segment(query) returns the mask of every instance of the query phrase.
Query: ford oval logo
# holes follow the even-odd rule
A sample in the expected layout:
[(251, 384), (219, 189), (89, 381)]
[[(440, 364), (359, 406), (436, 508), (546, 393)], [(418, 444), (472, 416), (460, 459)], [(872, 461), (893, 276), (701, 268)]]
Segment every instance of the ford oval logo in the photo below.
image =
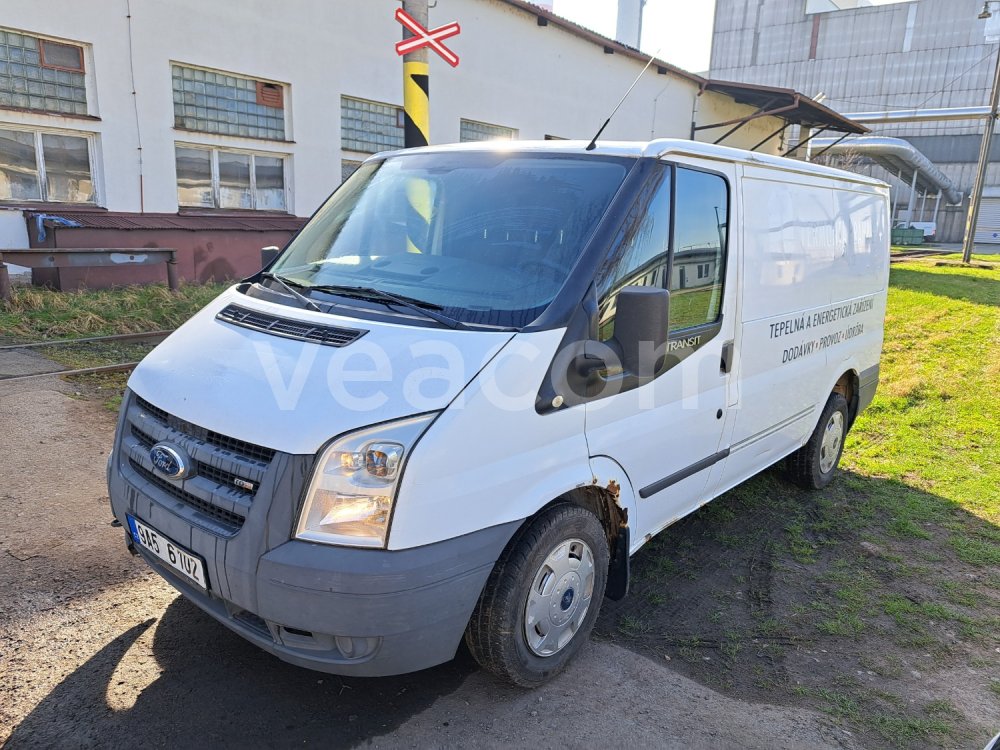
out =
[(182, 479), (188, 476), (190, 468), (190, 460), (186, 453), (179, 447), (169, 443), (162, 442), (156, 444), (150, 449), (149, 456), (155, 470), (160, 474), (171, 479)]

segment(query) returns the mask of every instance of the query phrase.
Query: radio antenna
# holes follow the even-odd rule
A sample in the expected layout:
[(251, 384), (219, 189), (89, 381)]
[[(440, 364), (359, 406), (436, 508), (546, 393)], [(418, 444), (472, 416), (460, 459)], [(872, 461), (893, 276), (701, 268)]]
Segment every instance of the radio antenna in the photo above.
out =
[(586, 148), (587, 151), (595, 150), (597, 141), (634, 88), (656, 58), (662, 47), (655, 51), (645, 66), (630, 86), (609, 116), (597, 132)]

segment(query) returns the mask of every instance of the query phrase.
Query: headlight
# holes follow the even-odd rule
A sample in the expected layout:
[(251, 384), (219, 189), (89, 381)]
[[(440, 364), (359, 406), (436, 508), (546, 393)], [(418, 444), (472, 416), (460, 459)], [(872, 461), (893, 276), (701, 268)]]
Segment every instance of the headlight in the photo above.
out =
[(337, 439), (324, 450), (319, 459), (300, 515), (295, 535), (299, 539), (330, 544), (371, 547), (385, 547), (398, 482), (408, 453), (436, 415), (426, 414), (355, 431)]

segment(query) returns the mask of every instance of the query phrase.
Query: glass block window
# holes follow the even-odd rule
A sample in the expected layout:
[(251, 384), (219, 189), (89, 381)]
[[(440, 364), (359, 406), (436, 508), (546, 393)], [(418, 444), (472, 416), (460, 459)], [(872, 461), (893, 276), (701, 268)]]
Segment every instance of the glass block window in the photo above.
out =
[(0, 107), (9, 107), (72, 115), (88, 115), (83, 47), (47, 40), (31, 35), (0, 29)]
[(285, 140), (284, 86), (214, 71), (173, 64), (172, 75), (175, 127), (199, 132), (271, 140)]
[(460, 142), (500, 140), (514, 140), (519, 132), (515, 129), (471, 120), (461, 119), (460, 124)]
[(402, 107), (395, 105), (342, 96), (342, 129), (341, 136), (343, 149), (365, 153), (372, 153), (387, 150), (404, 148), (404, 117)]
[(362, 164), (364, 162), (356, 160), (344, 159), (342, 161), (342, 182), (346, 181)]
[(175, 144), (177, 178), (178, 204), (182, 207), (285, 211), (287, 207), (284, 172), (285, 158), (280, 156)]
[(0, 129), (0, 201), (36, 201), (82, 203), (94, 203), (96, 199), (91, 165), (92, 135), (67, 135), (47, 132)]

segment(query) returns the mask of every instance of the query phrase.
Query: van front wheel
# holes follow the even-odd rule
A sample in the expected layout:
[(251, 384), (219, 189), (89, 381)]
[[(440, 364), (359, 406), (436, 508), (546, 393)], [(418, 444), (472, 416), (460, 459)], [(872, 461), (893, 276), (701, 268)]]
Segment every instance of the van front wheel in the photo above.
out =
[(466, 643), (479, 664), (506, 681), (522, 687), (536, 687), (559, 673), (579, 649), (593, 628), (605, 591), (609, 561), (609, 553), (605, 533), (598, 519), (586, 509), (572, 505), (557, 505), (544, 512), (521, 530), (495, 565), (471, 618), (466, 634)]
[(821, 489), (831, 482), (842, 453), (849, 423), (848, 403), (842, 394), (834, 392), (829, 398), (815, 430), (806, 444), (787, 459), (786, 467), (789, 478), (806, 489)]

